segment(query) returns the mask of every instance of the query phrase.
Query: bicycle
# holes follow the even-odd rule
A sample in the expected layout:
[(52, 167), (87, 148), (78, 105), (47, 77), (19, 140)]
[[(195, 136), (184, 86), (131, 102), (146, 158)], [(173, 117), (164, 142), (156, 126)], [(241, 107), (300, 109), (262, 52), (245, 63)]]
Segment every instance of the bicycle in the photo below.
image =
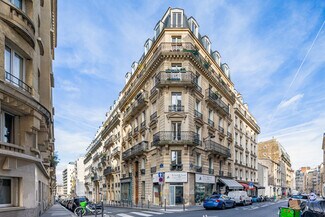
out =
[(74, 215), (80, 216), (84, 216), (89, 214), (96, 215), (94, 214), (100, 215), (101, 213), (101, 209), (97, 209), (96, 205), (94, 205), (94, 209), (92, 209), (90, 205), (86, 202), (80, 202), (80, 206), (76, 208), (74, 212), (76, 214)]

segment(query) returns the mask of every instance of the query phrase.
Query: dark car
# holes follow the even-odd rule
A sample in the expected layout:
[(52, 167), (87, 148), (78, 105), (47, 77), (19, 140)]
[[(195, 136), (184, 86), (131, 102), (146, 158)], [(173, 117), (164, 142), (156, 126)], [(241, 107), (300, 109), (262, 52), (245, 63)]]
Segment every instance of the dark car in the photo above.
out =
[(302, 203), (302, 210), (301, 217), (325, 217), (325, 200), (317, 200), (315, 201), (307, 201)]
[(236, 206), (236, 202), (232, 199), (226, 195), (218, 194), (220, 195), (213, 195), (205, 199), (203, 203), (203, 207), (206, 209), (218, 208), (222, 209), (235, 207)]
[(307, 194), (300, 194), (296, 195), (292, 195), (289, 199), (288, 202), (288, 208), (289, 206), (289, 201), (294, 200), (300, 200), (301, 203), (305, 201), (308, 201), (309, 198)]

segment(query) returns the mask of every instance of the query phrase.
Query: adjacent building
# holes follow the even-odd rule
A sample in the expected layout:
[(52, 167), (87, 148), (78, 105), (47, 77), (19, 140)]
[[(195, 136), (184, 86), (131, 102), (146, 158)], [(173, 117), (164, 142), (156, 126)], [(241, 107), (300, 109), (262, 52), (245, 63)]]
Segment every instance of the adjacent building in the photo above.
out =
[(167, 205), (188, 204), (194, 204), (202, 201), (204, 197), (215, 191), (222, 193), (233, 190), (244, 189), (255, 195), (258, 181), (257, 166), (257, 139), (260, 129), (239, 92), (235, 90), (231, 77), (229, 66), (221, 61), (221, 56), (217, 50), (213, 51), (211, 42), (208, 36), (200, 34), (198, 22), (192, 17), (187, 17), (183, 9), (169, 8), (154, 29), (154, 36), (145, 41), (143, 54), (139, 60), (132, 63), (130, 72), (126, 73), (126, 83), (118, 98), (107, 114), (106, 118), (89, 147), (85, 156), (85, 181), (86, 195), (91, 199), (97, 201), (101, 199), (107, 202), (114, 201), (137, 204), (148, 202), (159, 205), (166, 199)]
[(75, 165), (75, 188), (76, 196), (85, 196), (85, 172), (84, 161), (84, 157), (80, 157), (76, 160)]
[(304, 193), (305, 191), (305, 173), (301, 170), (296, 170), (295, 173), (295, 183), (296, 187), (295, 190), (296, 190), (300, 193)]
[(273, 188), (272, 194), (278, 196), (286, 196), (291, 193), (292, 189), (293, 171), (291, 167), (291, 162), (289, 156), (281, 144), (275, 139), (270, 140), (258, 143), (258, 159), (259, 163), (267, 167), (268, 167), (269, 177), (269, 184), (271, 188)]
[(1, 191), (0, 210), (0, 216), (38, 216), (53, 203), (56, 189), (54, 146), (53, 121), (52, 87), (54, 87), (54, 79), (52, 67), (52, 62), (57, 41), (57, 0), (0, 0), (0, 120), (1, 124), (0, 137), (0, 187)]
[(258, 176), (259, 184), (261, 187), (260, 191), (259, 189), (257, 195), (259, 195), (271, 197), (273, 196), (273, 190), (272, 186), (269, 186), (268, 182), (269, 178), (268, 167), (259, 163), (258, 164)]
[(57, 198), (64, 196), (64, 186), (62, 185), (57, 185), (56, 188), (56, 194)]
[(63, 185), (64, 197), (69, 198), (75, 196), (75, 179), (76, 181), (75, 174), (75, 164), (74, 162), (70, 162), (67, 166), (68, 167), (64, 170), (63, 171), (62, 175), (63, 179)]

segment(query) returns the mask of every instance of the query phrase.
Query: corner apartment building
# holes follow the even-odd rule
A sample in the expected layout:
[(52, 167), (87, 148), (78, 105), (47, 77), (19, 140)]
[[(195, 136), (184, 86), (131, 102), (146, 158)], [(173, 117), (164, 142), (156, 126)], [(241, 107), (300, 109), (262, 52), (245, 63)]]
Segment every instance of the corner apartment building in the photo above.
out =
[[(165, 197), (168, 205), (180, 204), (184, 200), (186, 204), (194, 204), (201, 201), (205, 196), (215, 191), (223, 193), (229, 190), (254, 188), (253, 184), (257, 184), (257, 136), (260, 131), (255, 119), (250, 113), (240, 94), (234, 89), (234, 85), (231, 79), (229, 66), (221, 61), (221, 57), (218, 51), (212, 51), (212, 45), (208, 36), (202, 36), (199, 31), (199, 25), (193, 17), (187, 17), (182, 9), (174, 8), (169, 8), (154, 29), (154, 37), (147, 39), (144, 45), (144, 52), (139, 61), (132, 63), (131, 72), (126, 73), (126, 83), (117, 100), (107, 114), (107, 118), (96, 136), (96, 141), (91, 144), (85, 157), (86, 173), (88, 189), (97, 200), (99, 196), (90, 189), (102, 189), (104, 200), (140, 204), (146, 201), (159, 205)], [(94, 156), (98, 153), (100, 161), (95, 162)], [(159, 184), (159, 177), (160, 173), (163, 179), (163, 183)], [(90, 177), (97, 177), (102, 173), (100, 180)]]
[(305, 183), (305, 177), (304, 179), (305, 174), (301, 171), (303, 170), (296, 170), (295, 173), (295, 180), (296, 190), (300, 193), (304, 193), (305, 191), (305, 187), (304, 189)]
[(56, 189), (54, 150), (53, 119), (52, 90), (54, 83), (52, 67), (52, 61), (54, 57), (54, 50), (56, 46), (57, 4), (56, 0), (43, 1), (39, 0), (0, 0), (0, 121), (2, 126), (0, 132), (0, 179), (1, 198), (0, 203), (0, 216), (38, 216), (53, 203)]
[(62, 171), (63, 183), (63, 192), (65, 197), (68, 198), (75, 196), (75, 163), (73, 162), (69, 162), (66, 169)]
[(281, 144), (275, 139), (270, 140), (258, 143), (258, 159), (259, 163), (269, 168), (269, 184), (273, 189), (273, 195), (280, 196), (285, 196), (291, 193), (292, 189), (293, 171), (291, 165), (290, 157), (285, 150)]

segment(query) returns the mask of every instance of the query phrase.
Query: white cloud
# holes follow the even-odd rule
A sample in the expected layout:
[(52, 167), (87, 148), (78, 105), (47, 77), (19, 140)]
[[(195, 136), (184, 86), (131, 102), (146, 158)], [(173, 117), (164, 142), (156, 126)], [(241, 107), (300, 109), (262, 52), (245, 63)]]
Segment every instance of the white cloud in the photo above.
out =
[(291, 106), (294, 106), (296, 104), (303, 98), (304, 94), (298, 94), (294, 96), (287, 100), (285, 100), (281, 102), (280, 103), (278, 107), (279, 109), (283, 109), (287, 108)]

